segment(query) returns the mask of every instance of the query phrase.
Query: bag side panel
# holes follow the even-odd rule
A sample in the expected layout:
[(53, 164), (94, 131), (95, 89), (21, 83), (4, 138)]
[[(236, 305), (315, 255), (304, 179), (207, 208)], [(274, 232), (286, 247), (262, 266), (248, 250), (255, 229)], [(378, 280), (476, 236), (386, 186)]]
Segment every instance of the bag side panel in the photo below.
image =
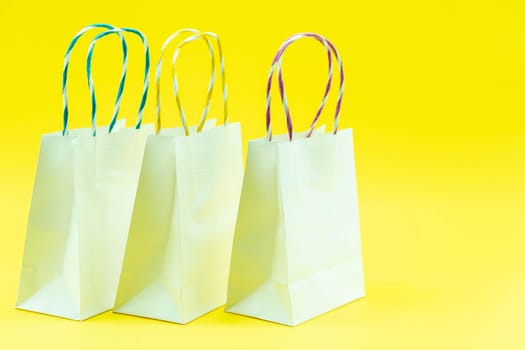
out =
[(264, 141), (253, 141), (249, 143), (247, 161), (235, 233), (230, 272), (226, 311), (250, 316), (281, 323), (289, 324), (291, 320), (287, 276), (286, 257), (283, 227), (282, 223), (283, 218), (278, 187), (278, 161), (277, 144)]
[(180, 279), (180, 270), (175, 262), (179, 260), (178, 235), (178, 213), (175, 207), (176, 177), (174, 144), (173, 137), (152, 135), (148, 138), (130, 227), (115, 305), (116, 312), (178, 322), (182, 320), (180, 301), (181, 286)]
[(289, 283), (293, 313), (293, 324), (300, 323), (363, 296), (364, 292), (361, 258), (361, 251), (352, 135), (350, 129), (334, 135), (324, 135), (280, 147), (280, 180), (285, 218), (286, 248), (288, 259)]

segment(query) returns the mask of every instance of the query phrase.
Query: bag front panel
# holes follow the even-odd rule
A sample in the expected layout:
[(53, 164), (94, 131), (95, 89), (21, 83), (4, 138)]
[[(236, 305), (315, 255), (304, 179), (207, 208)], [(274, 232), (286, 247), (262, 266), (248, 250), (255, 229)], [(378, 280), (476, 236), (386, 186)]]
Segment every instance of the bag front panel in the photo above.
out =
[(173, 137), (152, 135), (148, 138), (132, 218), (115, 308), (119, 312), (174, 321), (180, 313), (181, 278), (180, 265), (176, 262), (180, 260), (180, 250), (178, 244), (178, 213), (176, 209), (175, 196), (176, 187), (175, 152)]
[(144, 149), (144, 131), (124, 129), (116, 133), (96, 135), (98, 137), (79, 138), (75, 141), (77, 192), (81, 193), (79, 207), (81, 227), (80, 244), (80, 267), (82, 311), (87, 317), (111, 308), (114, 302), (128, 233)]
[(284, 216), (284, 225), (290, 289), (294, 325), (359, 297), (364, 293), (363, 285), (355, 173), (351, 130), (341, 131), (336, 135), (326, 134), (279, 146), (279, 184)]

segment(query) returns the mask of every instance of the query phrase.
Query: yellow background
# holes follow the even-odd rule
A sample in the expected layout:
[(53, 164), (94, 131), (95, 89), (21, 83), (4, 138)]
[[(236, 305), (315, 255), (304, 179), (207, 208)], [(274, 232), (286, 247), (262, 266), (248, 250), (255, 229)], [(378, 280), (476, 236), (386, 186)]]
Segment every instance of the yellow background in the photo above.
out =
[[(1, 138), (0, 228), (0, 349), (125, 348), (336, 349), (525, 349), (525, 261), (525, 4), (520, 0), (478, 1), (276, 1), (114, 1), (58, 2), (1, 0), (0, 7), (2, 34), (0, 65)], [(281, 42), (297, 31), (314, 31), (325, 35), (336, 44), (345, 62), (347, 81), (341, 126), (354, 128), (367, 297), (295, 328), (291, 328), (215, 311), (185, 326), (107, 313), (82, 323), (14, 310), (26, 224), (41, 134), (62, 128), (60, 82), (63, 56), (70, 39), (80, 28), (95, 21), (141, 29), (149, 37), (153, 64), (157, 59), (161, 44), (168, 35), (183, 26), (218, 32), (223, 42), (228, 78), (232, 119), (242, 123), (244, 141), (264, 135), (264, 84), (271, 59)], [(284, 64), (291, 107), (297, 130), (306, 129), (320, 100), (326, 69), (326, 58), (319, 44), (305, 41), (291, 47)], [(204, 98), (209, 70), (205, 45), (197, 42), (183, 52), (180, 63), (182, 96), (192, 124), (196, 122)], [(106, 124), (112, 107), (120, 62), (118, 39), (109, 37), (98, 45), (93, 63), (100, 108), (99, 120)], [(83, 62), (89, 39), (82, 39), (72, 59), (70, 92), (72, 127), (89, 126), (89, 106)], [(137, 39), (130, 37), (130, 70), (121, 115), (134, 119), (141, 83), (142, 53)], [(167, 125), (180, 124), (168, 85), (163, 87)], [(274, 125), (279, 133), (284, 132), (284, 117), (276, 103)], [(152, 88), (144, 120), (153, 122), (154, 96)], [(212, 116), (220, 116), (218, 93), (214, 95)], [(330, 125), (334, 98), (321, 122)]]

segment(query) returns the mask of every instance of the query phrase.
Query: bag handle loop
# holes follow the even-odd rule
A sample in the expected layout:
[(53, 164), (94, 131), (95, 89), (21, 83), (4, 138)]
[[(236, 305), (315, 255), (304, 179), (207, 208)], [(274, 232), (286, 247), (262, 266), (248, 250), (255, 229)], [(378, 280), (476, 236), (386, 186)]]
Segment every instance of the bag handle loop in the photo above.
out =
[[(163, 60), (166, 50), (170, 43), (175, 39), (180, 36), (184, 34), (197, 34), (201, 32), (197, 29), (189, 28), (184, 28), (175, 32), (167, 38), (162, 46), (160, 56), (156, 68), (156, 76), (155, 80), (156, 90), (156, 133), (158, 134), (162, 126), (161, 119), (162, 121), (161, 104), (161, 76)], [(208, 47), (209, 52), (212, 59), (213, 59), (213, 48), (211, 44), (207, 38), (204, 38)], [(210, 84), (212, 84), (213, 78), (213, 74), (210, 78)]]
[(323, 44), (327, 53), (328, 61), (328, 77), (322, 101), (306, 134), (308, 138), (310, 137), (325, 106), (331, 87), (333, 75), (332, 58), (332, 53), (338, 62), (339, 70), (339, 90), (334, 119), (334, 128), (333, 133), (337, 135), (341, 105), (344, 92), (344, 72), (341, 58), (335, 46), (326, 38), (316, 33), (299, 33), (293, 35), (284, 42), (279, 49), (272, 62), (269, 73), (266, 91), (266, 116), (267, 140), (272, 141), (271, 114), (271, 97), (272, 81), (274, 72), (277, 66), (278, 76), (278, 84), (284, 111), (286, 118), (289, 140), (293, 141), (293, 127), (292, 120), (285, 91), (284, 82), (282, 74), (282, 56), (289, 45), (298, 40), (304, 38), (313, 38)]
[[(145, 64), (143, 90), (142, 95), (137, 114), (137, 120), (135, 125), (135, 129), (140, 129), (142, 122), (142, 116), (146, 102), (149, 88), (149, 75), (150, 61), (149, 46), (146, 38), (142, 32), (132, 28), (113, 28), (97, 35), (92, 41), (88, 50), (86, 70), (88, 81), (88, 85), (90, 92), (92, 107), (92, 124), (93, 136), (96, 136), (96, 116), (97, 108), (95, 92), (92, 74), (92, 60), (95, 44), (101, 39), (111, 34), (118, 34), (120, 37), (124, 31), (139, 36), (143, 44), (145, 52)], [(108, 133), (111, 133), (116, 123), (118, 114), (120, 109), (120, 104), (122, 97), (126, 77), (127, 63), (127, 45), (124, 50), (124, 67), (120, 82), (115, 105), (111, 121), (108, 129)]]
[[(67, 86), (68, 74), (71, 53), (80, 38), (87, 32), (93, 29), (101, 28), (110, 30), (115, 28), (117, 28), (109, 24), (101, 23), (96, 23), (87, 26), (80, 30), (74, 37), (67, 48), (64, 60), (62, 78), (62, 89), (63, 111), (63, 124), (62, 135), (64, 136), (68, 135), (69, 117), (69, 106)], [(124, 37), (119, 32), (119, 36), (121, 40), (123, 52), (127, 51), (127, 46)], [(126, 72), (125, 59), (123, 61), (122, 76), (125, 77)]]
[[(176, 74), (176, 62), (182, 48), (189, 43), (202, 38), (208, 42), (208, 38), (214, 39), (217, 45), (218, 53), (220, 64), (220, 73), (222, 84), (223, 116), (223, 121), (224, 125), (228, 125), (228, 102), (227, 104), (228, 94), (225, 73), (224, 62), (224, 58), (221, 44), (217, 34), (210, 32), (203, 32), (194, 35), (184, 40), (177, 46), (172, 59), (172, 70), (173, 88), (180, 114), (180, 117), (187, 137), (189, 134), (189, 129), (186, 120), (184, 110), (180, 101), (179, 85)], [(197, 132), (202, 131), (204, 125), (209, 111), (209, 107), (215, 82), (216, 64), (213, 49), (212, 47), (210, 52), (212, 68), (211, 78), (208, 86), (208, 90), (205, 107), (202, 113), (201, 118), (197, 127)]]

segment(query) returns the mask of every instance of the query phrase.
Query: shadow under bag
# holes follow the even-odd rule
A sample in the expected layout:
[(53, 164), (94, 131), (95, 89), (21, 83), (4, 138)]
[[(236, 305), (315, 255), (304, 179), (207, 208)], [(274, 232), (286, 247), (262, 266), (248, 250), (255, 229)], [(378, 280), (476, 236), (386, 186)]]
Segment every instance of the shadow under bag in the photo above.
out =
[[(120, 29), (109, 25), (100, 24), (86, 27), (74, 38), (66, 54), (63, 79), (64, 111), (64, 127), (62, 131), (43, 135), (34, 186), (31, 207), (29, 215), (18, 297), (15, 307), (77, 320), (83, 320), (112, 308), (116, 292), (146, 138), (153, 130), (153, 125), (142, 125), (142, 113), (147, 96), (149, 73), (149, 52), (145, 37), (137, 30), (125, 28)], [(112, 119), (108, 127), (96, 128), (96, 102), (91, 71), (91, 60), (95, 43), (111, 33), (121, 36), (124, 56), (122, 75)], [(92, 128), (69, 130), (68, 125), (68, 107), (66, 86), (70, 52), (77, 41), (86, 31), (95, 28), (110, 29), (97, 35), (89, 47), (87, 69), (92, 105)], [(144, 44), (146, 54), (144, 88), (136, 125), (126, 129), (123, 121), (116, 122), (126, 75), (127, 57), (127, 45), (121, 32), (129, 32), (139, 35)]]
[[(359, 298), (364, 296), (364, 283), (361, 250), (352, 129), (338, 130), (338, 125), (344, 79), (342, 63), (334, 46), (325, 38), (313, 33), (301, 33), (293, 36), (283, 43), (273, 61), (267, 87), (267, 138), (249, 141), (246, 167), (233, 246), (226, 311), (254, 317), (288, 325), (296, 325)], [(327, 52), (329, 64), (329, 76), (323, 100), (310, 128), (306, 133), (293, 133), (292, 122), (284, 89), (281, 67), (282, 54), (291, 43), (303, 37), (314, 38), (323, 44)], [(335, 115), (333, 132), (328, 134), (314, 128), (327, 99), (332, 80), (332, 55), (339, 62), (340, 88)], [(277, 67), (280, 92), (287, 120), (288, 135), (273, 136), (271, 126), (270, 95), (275, 67)]]

